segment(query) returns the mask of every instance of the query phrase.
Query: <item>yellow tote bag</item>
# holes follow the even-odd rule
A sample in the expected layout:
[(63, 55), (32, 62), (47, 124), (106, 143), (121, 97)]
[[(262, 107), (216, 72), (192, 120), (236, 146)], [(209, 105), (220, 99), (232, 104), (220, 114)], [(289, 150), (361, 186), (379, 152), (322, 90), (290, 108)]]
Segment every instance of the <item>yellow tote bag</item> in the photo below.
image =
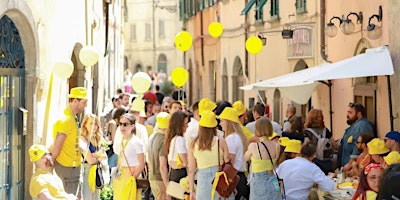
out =
[(122, 200), (136, 200), (136, 189), (137, 191), (136, 184), (136, 180), (134, 176), (130, 176), (126, 182), (124, 188), (122, 189), (121, 196)]

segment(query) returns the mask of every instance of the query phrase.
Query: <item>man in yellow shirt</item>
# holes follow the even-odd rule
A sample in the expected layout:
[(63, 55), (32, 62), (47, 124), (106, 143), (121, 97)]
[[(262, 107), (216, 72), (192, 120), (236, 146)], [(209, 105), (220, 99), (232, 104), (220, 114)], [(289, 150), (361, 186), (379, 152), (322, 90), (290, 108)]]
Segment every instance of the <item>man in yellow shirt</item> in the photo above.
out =
[(76, 115), (84, 112), (84, 108), (87, 106), (86, 89), (82, 87), (76, 87), (71, 89), (69, 96), (69, 102), (67, 107), (64, 111), (62, 117), (54, 124), (53, 131), (54, 144), (51, 152), (54, 160), (55, 170), (56, 172), (63, 182), (65, 190), (68, 193), (78, 194), (77, 191), (79, 183), (81, 163), (82, 156), (80, 151), (78, 138), (80, 137), (79, 128)]
[(29, 191), (32, 198), (41, 200), (44, 199), (60, 199), (75, 200), (78, 198), (72, 194), (67, 194), (64, 190), (63, 185), (59, 177), (55, 174), (53, 174), (53, 170), (54, 164), (51, 156), (43, 145), (32, 145), (29, 150), (30, 160), (35, 163), (36, 168), (30, 182), (30, 186)]

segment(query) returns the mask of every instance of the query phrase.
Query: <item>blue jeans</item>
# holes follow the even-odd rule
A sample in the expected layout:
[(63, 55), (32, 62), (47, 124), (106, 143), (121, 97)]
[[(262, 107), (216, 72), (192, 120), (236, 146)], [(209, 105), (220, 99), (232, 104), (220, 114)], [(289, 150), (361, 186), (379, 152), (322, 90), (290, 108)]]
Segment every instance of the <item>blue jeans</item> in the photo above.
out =
[[(214, 181), (215, 173), (218, 172), (218, 166), (213, 166), (215, 167), (211, 167), (202, 169), (198, 169), (197, 174), (197, 180), (196, 199), (199, 200), (210, 200), (211, 198), (212, 184), (213, 179)], [(214, 200), (218, 200), (220, 196), (219, 196), (217, 191), (215, 191), (214, 196)], [(234, 195), (232, 194), (228, 199), (232, 200), (234, 199)]]
[(272, 181), (275, 177), (276, 176), (269, 173), (271, 172), (259, 172), (257, 173), (253, 173), (250, 182), (250, 200), (258, 200), (262, 199), (275, 200), (279, 200), (281, 199), (279, 191), (276, 191), (272, 182)]

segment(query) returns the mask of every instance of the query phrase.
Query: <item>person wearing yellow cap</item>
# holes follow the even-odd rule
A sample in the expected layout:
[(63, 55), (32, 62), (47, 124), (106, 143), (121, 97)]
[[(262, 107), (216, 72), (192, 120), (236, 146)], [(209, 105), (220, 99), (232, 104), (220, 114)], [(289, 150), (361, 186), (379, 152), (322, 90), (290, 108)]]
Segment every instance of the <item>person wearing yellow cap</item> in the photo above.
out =
[(302, 144), (301, 145), (301, 141), (292, 139), (286, 142), (285, 150), (284, 151), (286, 156), (286, 160), (288, 159), (292, 159), (297, 157), (300, 153)]
[(277, 143), (269, 140), (268, 138), (272, 135), (273, 131), (272, 125), (270, 121), (267, 117), (260, 117), (256, 122), (255, 126), (256, 132), (256, 136), (260, 142), (250, 143), (244, 156), (244, 159), (247, 161), (251, 160), (251, 170), (252, 172), (250, 180), (250, 199), (280, 199), (280, 194), (278, 190), (275, 190), (274, 186), (272, 182), (275, 176), (270, 172), (277, 165), (277, 161), (279, 157), (280, 153), (280, 145)]
[[(217, 136), (217, 122), (215, 113), (210, 110), (203, 110), (201, 118), (199, 122), (199, 128), (198, 135), (189, 146), (188, 153), (188, 170), (190, 195), (191, 199), (195, 198), (200, 200), (205, 199), (213, 199), (217, 200), (220, 196), (218, 194), (213, 188), (211, 183), (212, 183), (221, 164), (229, 161), (229, 153), (226, 141), (224, 139)], [(194, 177), (197, 170), (197, 188), (195, 192)], [(233, 194), (227, 199), (234, 199)]]
[(383, 157), (388, 155), (390, 151), (385, 145), (385, 142), (381, 139), (377, 138), (373, 138), (369, 143), (367, 143), (369, 154), (371, 155), (372, 159), (375, 163), (384, 164), (385, 161), (384, 161)]
[(248, 144), (247, 139), (244, 134), (240, 126), (240, 124), (237, 111), (231, 107), (226, 107), (219, 116), (222, 129), (225, 133), (225, 139), (228, 145), (229, 154), (230, 160), (234, 167), (234, 168), (238, 170), (238, 174), (240, 178), (239, 183), (236, 188), (238, 192), (235, 197), (238, 199), (242, 197), (248, 200), (250, 191), (247, 183), (247, 179), (245, 175), (246, 167), (245, 168), (246, 163), (244, 160), (244, 153), (247, 149)]
[(65, 192), (63, 184), (61, 180), (53, 171), (54, 164), (52, 158), (51, 154), (49, 153), (44, 145), (34, 144), (29, 149), (30, 161), (34, 163), (36, 168), (34, 173), (32, 176), (29, 187), (29, 192), (32, 198), (41, 200), (44, 199), (60, 199), (75, 200), (78, 198), (72, 194), (69, 194)]
[(158, 200), (165, 200), (167, 196), (166, 195), (166, 188), (168, 185), (168, 177), (167, 156), (164, 144), (165, 134), (169, 124), (170, 115), (165, 112), (161, 112), (156, 116), (156, 120), (158, 125), (158, 131), (150, 138), (147, 151), (148, 153), (147, 158), (149, 169), (149, 180), (151, 189), (155, 199)]
[[(244, 106), (242, 101), (237, 101), (233, 103), (232, 106), (238, 112), (239, 116), (240, 125), (247, 139), (248, 140), (250, 141), (254, 136), (254, 133), (248, 128), (243, 125), (246, 119), (246, 114), (247, 110), (245, 106)], [(254, 140), (256, 138), (252, 139)]]
[(387, 165), (391, 165), (393, 164), (400, 163), (400, 153), (397, 151), (394, 151), (390, 152), (386, 157), (385, 155), (384, 160), (386, 164)]
[(81, 151), (79, 148), (79, 136), (80, 138), (78, 119), (76, 115), (84, 112), (84, 110), (87, 105), (87, 93), (85, 87), (76, 87), (71, 89), (69, 96), (69, 102), (67, 107), (64, 111), (62, 117), (56, 121), (53, 127), (53, 136), (54, 142), (52, 150), (52, 155), (55, 162), (55, 170), (57, 174), (63, 182), (66, 193), (77, 193), (80, 176), (81, 160)]
[[(319, 167), (312, 162), (313, 159), (316, 155), (316, 146), (309, 143), (307, 143), (301, 146), (300, 155), (293, 159), (287, 160), (280, 164), (276, 171), (280, 178), (283, 179), (286, 197), (286, 199), (307, 199), (312, 187), (316, 184), (318, 185), (318, 189), (329, 192), (334, 190), (334, 184), (333, 180), (329, 179)], [(293, 151), (297, 152), (297, 148)], [(290, 145), (285, 148), (291, 147)]]

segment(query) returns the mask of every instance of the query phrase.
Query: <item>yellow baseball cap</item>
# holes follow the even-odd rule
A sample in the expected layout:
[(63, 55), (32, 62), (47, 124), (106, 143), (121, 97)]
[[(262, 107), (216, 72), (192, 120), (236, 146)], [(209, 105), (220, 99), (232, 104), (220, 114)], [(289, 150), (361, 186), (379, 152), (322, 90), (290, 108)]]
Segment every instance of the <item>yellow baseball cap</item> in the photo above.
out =
[(200, 100), (199, 105), (199, 115), (201, 116), (204, 111), (206, 110), (213, 111), (217, 106), (216, 104), (209, 99), (208, 98), (204, 98)]
[(169, 125), (169, 123), (170, 115), (168, 113), (164, 112), (159, 112), (161, 113), (157, 114), (156, 119), (158, 127), (162, 129), (166, 129)]
[(369, 154), (373, 155), (377, 155), (384, 154), (390, 151), (386, 146), (384, 141), (378, 138), (374, 138), (368, 143), (367, 144), (368, 149), (369, 153)]
[(290, 139), (287, 137), (281, 137), (280, 139), (279, 137), (278, 143), (282, 146), (286, 146)]
[(201, 118), (199, 122), (199, 125), (204, 127), (213, 128), (217, 126), (217, 122), (215, 113), (211, 111), (207, 110), (205, 110), (201, 116)]
[(387, 164), (388, 165), (397, 164), (395, 163), (400, 163), (400, 153), (397, 151), (394, 151), (390, 152), (386, 157), (385, 155), (384, 159)]
[(87, 95), (86, 88), (82, 87), (75, 87), (71, 89), (69, 96), (69, 98), (85, 99), (87, 99)]
[(48, 151), (44, 145), (36, 144), (32, 145), (29, 149), (29, 153), (30, 159), (31, 162), (35, 162), (42, 158), (47, 152), (48, 154)]
[(242, 101), (235, 101), (232, 106), (238, 113), (240, 115), (244, 114), (246, 112), (246, 108), (243, 103)]
[(274, 131), (270, 137), (269, 136), (269, 140), (271, 140), (277, 137), (281, 137), (282, 136), (278, 134)]
[(225, 108), (219, 116), (220, 119), (223, 119), (238, 123), (240, 123), (239, 120), (239, 116), (236, 110), (237, 109), (235, 109), (231, 107), (225, 107)]
[(285, 152), (287, 152), (300, 153), (301, 149), (301, 141), (297, 140), (289, 140), (287, 143), (286, 147), (284, 151)]

